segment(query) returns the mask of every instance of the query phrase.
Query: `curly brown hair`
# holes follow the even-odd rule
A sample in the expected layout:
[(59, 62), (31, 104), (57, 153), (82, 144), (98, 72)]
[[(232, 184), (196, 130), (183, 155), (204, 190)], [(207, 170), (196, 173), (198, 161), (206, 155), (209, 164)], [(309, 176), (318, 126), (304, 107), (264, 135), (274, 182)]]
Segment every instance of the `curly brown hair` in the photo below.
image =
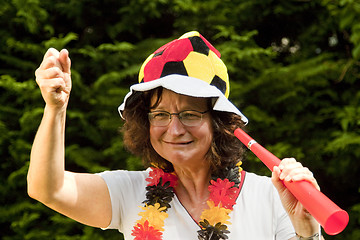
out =
[[(150, 140), (150, 124), (148, 118), (148, 113), (150, 109), (155, 107), (160, 103), (163, 88), (159, 87), (145, 92), (135, 92), (127, 101), (123, 114), (125, 123), (122, 129), (124, 136), (124, 143), (127, 149), (134, 154), (141, 157), (145, 166), (155, 165), (168, 172), (174, 171), (172, 164), (157, 153), (152, 146)], [(222, 171), (225, 167), (232, 166), (242, 160), (245, 149), (240, 141), (235, 137), (234, 132), (236, 128), (244, 128), (244, 124), (239, 115), (233, 113), (211, 110), (210, 112), (214, 134), (211, 146), (206, 156), (210, 163), (212, 174), (217, 174)], [(209, 109), (212, 109), (212, 99), (208, 98)], [(156, 97), (155, 103), (150, 107), (152, 96)]]

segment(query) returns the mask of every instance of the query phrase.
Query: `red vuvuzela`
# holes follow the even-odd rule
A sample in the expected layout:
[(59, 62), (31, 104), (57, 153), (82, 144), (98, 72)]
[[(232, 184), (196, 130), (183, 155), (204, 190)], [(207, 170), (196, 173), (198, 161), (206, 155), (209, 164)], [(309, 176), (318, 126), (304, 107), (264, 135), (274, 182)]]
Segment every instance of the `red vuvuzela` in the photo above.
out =
[[(344, 230), (348, 223), (349, 219), (348, 213), (340, 208), (326, 196), (318, 190), (310, 183), (306, 181), (290, 182), (284, 182), (284, 184), (289, 190), (302, 204), (307, 210), (320, 224), (328, 235), (335, 235)], [(242, 130), (239, 128), (234, 131), (235, 136), (255, 154), (272, 172), (274, 166), (278, 166), (282, 161), (258, 143)]]

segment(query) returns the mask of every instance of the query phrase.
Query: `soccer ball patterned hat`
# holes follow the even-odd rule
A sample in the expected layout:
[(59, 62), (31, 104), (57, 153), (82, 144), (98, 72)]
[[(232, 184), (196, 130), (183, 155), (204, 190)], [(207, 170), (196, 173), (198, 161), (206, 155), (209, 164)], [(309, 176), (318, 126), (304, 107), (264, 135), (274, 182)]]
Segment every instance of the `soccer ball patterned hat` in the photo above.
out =
[(130, 91), (125, 97), (123, 102), (118, 109), (121, 116), (123, 111), (126, 107), (126, 103), (139, 92), (147, 91), (158, 87), (162, 87), (180, 94), (195, 97), (203, 97), (216, 99), (213, 106), (213, 110), (231, 112), (240, 116), (245, 124), (249, 121), (228, 99), (229, 93), (229, 81), (226, 67), (220, 58), (220, 53), (201, 35), (196, 30), (183, 35), (179, 38), (168, 43), (158, 49), (146, 59), (141, 68), (139, 74), (139, 83), (131, 86)]

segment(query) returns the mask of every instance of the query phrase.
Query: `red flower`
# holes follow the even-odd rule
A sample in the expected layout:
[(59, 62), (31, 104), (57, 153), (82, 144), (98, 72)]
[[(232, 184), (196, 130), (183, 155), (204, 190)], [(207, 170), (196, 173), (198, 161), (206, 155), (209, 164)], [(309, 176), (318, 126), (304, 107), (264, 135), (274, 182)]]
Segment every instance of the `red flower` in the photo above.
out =
[(211, 179), (211, 184), (208, 188), (210, 192), (210, 195), (209, 200), (211, 200), (214, 202), (215, 206), (218, 206), (221, 202), (221, 207), (232, 210), (237, 198), (239, 189), (235, 187), (233, 187), (235, 183), (231, 182), (227, 179), (221, 180), (223, 179), (218, 178), (216, 182), (212, 180)]
[(149, 226), (149, 222), (145, 220), (144, 225), (139, 224), (135, 225), (131, 235), (134, 236), (135, 236), (134, 240), (162, 240), (162, 232), (161, 232), (158, 230), (151, 226)]
[(170, 187), (175, 187), (177, 183), (177, 176), (171, 173), (167, 173), (162, 170), (163, 169), (155, 168), (151, 167), (152, 170), (149, 173), (149, 178), (146, 178), (146, 181), (150, 183), (146, 186), (151, 186), (156, 185), (160, 182), (160, 178), (162, 178), (162, 185), (169, 181), (170, 183)]

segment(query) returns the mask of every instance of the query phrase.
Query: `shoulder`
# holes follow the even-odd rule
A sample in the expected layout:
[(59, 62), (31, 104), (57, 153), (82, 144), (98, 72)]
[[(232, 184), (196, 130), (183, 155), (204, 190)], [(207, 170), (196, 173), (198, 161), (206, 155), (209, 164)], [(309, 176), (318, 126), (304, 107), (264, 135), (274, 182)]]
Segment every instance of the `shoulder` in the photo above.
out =
[(121, 178), (137, 178), (146, 177), (148, 174), (149, 170), (147, 169), (148, 170), (138, 171), (119, 170), (110, 170), (98, 173), (101, 177)]
[(111, 224), (107, 227), (110, 229), (119, 229), (123, 232), (125, 229), (129, 228), (130, 229), (137, 217), (138, 207), (145, 198), (147, 184), (146, 179), (149, 175), (148, 171), (138, 171), (116, 170), (111, 171), (105, 171), (97, 174), (102, 177), (106, 184), (110, 195), (112, 210), (112, 217)]
[(266, 176), (261, 176), (254, 173), (248, 172), (246, 172), (243, 185), (241, 192), (241, 194), (245, 195), (246, 197), (251, 198), (267, 199), (268, 200), (278, 196), (277, 192), (271, 181), (271, 178)]
[(254, 173), (250, 172), (246, 172), (245, 178), (244, 180), (244, 184), (254, 186), (258, 186), (256, 185), (267, 187), (272, 186), (271, 178), (270, 177), (258, 175)]
[(102, 177), (108, 186), (122, 186), (123, 188), (126, 186), (131, 187), (135, 187), (133, 188), (139, 187), (143, 188), (146, 183), (146, 179), (149, 174), (149, 170), (139, 171), (138, 171), (116, 170), (111, 170), (113, 171), (105, 171), (97, 174)]

